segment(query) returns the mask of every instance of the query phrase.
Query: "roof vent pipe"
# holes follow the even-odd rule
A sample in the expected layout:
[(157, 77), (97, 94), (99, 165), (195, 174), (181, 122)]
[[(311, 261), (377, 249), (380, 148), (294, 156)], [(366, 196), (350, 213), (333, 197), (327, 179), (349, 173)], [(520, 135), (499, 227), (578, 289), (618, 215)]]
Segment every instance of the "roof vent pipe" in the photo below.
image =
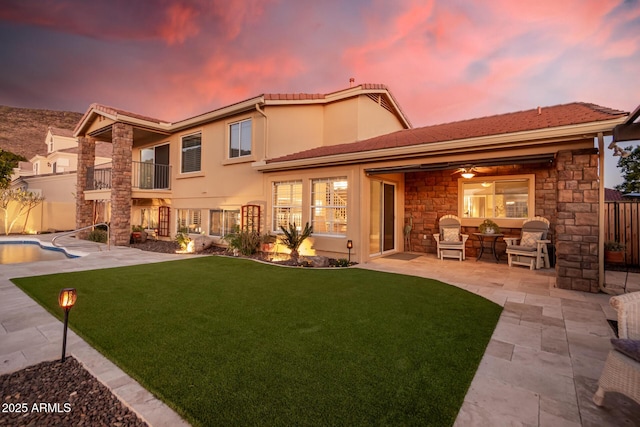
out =
[(351, 77), (349, 80), (349, 86), (350, 88), (354, 86), (355, 82), (355, 78)]
[(537, 109), (538, 115), (541, 115), (542, 109), (539, 105)]

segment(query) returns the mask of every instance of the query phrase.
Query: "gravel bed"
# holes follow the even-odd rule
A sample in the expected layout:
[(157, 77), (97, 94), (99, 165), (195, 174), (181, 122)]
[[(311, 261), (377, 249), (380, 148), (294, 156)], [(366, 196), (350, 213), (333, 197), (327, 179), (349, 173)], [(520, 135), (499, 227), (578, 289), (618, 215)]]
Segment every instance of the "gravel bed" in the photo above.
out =
[(119, 401), (110, 390), (94, 377), (73, 357), (68, 357), (63, 364), (59, 360), (40, 363), (16, 372), (0, 376), (0, 388), (2, 395), (2, 410), (0, 414), (0, 426), (148, 426), (134, 412)]

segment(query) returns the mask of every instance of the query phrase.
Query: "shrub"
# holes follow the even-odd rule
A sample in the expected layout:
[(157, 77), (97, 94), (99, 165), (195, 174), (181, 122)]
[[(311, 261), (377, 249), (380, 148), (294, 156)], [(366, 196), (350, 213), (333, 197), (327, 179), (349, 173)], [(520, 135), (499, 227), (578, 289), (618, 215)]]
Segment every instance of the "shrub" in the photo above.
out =
[(223, 238), (228, 244), (228, 249), (232, 251), (236, 250), (244, 256), (249, 256), (253, 255), (259, 251), (262, 240), (262, 238), (259, 233), (255, 231), (244, 230), (240, 231), (237, 227), (235, 232), (227, 235)]
[(96, 229), (92, 230), (88, 235), (87, 240), (95, 242), (103, 243), (107, 243), (108, 234), (106, 230), (96, 228)]
[(625, 245), (619, 242), (615, 241), (606, 241), (604, 245), (604, 249), (607, 251), (616, 252), (620, 252), (625, 251), (626, 247)]
[(343, 258), (335, 260), (335, 264), (333, 264), (337, 267), (349, 267), (351, 264), (348, 259)]
[(177, 242), (182, 250), (186, 250), (188, 246), (188, 245), (191, 241), (191, 239), (187, 233), (183, 232), (178, 232), (175, 237), (173, 241)]
[(313, 231), (313, 227), (307, 222), (304, 229), (301, 231), (298, 230), (295, 223), (288, 225), (288, 229), (286, 229), (282, 226), (280, 227), (285, 236), (281, 240), (284, 245), (290, 250), (290, 254), (292, 259), (297, 261), (299, 257), (299, 253), (298, 250), (302, 243), (310, 236)]

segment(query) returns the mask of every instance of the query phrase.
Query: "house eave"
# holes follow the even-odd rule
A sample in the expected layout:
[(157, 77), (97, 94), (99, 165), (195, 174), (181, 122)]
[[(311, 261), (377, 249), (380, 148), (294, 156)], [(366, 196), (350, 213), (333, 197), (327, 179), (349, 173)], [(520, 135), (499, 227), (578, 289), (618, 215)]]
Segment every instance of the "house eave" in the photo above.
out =
[(264, 96), (259, 96), (210, 112), (171, 124), (170, 130), (174, 132), (197, 126), (226, 117), (231, 116), (245, 112), (250, 111), (255, 109), (256, 104), (261, 105), (265, 104)]
[(264, 172), (343, 164), (349, 164), (405, 158), (410, 158), (431, 155), (450, 154), (454, 152), (462, 152), (485, 151), (489, 149), (522, 148), (543, 145), (570, 140), (594, 138), (600, 133), (605, 134), (610, 134), (615, 126), (626, 121), (626, 115), (615, 119), (582, 124), (526, 131), (431, 143), (384, 149), (341, 154), (279, 162), (259, 162), (252, 165), (254, 170)]

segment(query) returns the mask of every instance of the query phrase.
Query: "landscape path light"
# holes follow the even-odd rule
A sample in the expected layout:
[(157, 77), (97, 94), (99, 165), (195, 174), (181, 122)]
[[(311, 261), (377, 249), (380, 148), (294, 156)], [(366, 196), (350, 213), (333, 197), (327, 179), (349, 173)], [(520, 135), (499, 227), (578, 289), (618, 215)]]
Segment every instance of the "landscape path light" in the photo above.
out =
[(353, 248), (353, 244), (352, 240), (348, 240), (347, 242), (348, 254), (348, 260), (349, 264), (351, 262), (350, 257), (351, 259), (351, 249)]
[(64, 310), (65, 314), (64, 319), (64, 323), (63, 340), (61, 362), (65, 362), (66, 344), (68, 324), (68, 318), (69, 312), (75, 303), (77, 299), (77, 293), (75, 288), (65, 288), (60, 291), (58, 299), (59, 306)]

